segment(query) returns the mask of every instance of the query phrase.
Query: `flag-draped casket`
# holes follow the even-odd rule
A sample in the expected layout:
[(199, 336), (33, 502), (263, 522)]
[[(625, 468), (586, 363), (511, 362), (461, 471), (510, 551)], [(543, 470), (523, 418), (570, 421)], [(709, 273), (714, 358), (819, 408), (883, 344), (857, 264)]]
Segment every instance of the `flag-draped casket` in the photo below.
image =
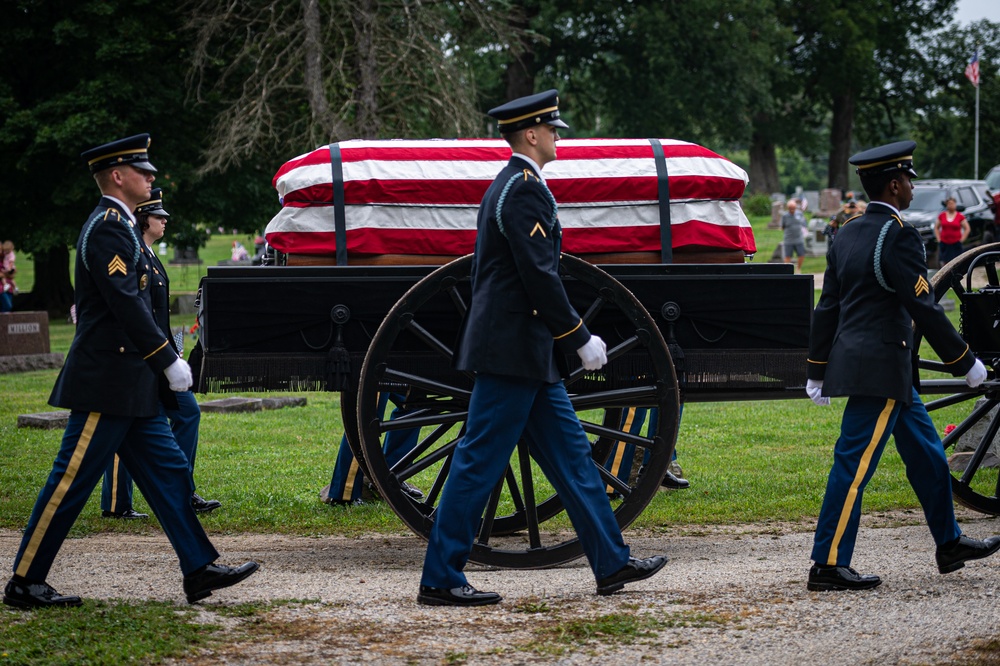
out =
[[(338, 249), (338, 231), (350, 262), (377, 255), (460, 256), (474, 251), (477, 209), (483, 195), (512, 152), (503, 140), (469, 139), (463, 140), (354, 140), (324, 146), (286, 162), (272, 179), (283, 207), (266, 227), (266, 238), (274, 248), (291, 256), (335, 256)], [(544, 167), (543, 175), (558, 204), (564, 252), (589, 255), (613, 253), (659, 252), (665, 238), (677, 252), (706, 249), (728, 251), (739, 260), (756, 250), (752, 230), (739, 202), (748, 181), (745, 171), (713, 151), (691, 143), (666, 139), (562, 139), (557, 145), (558, 159)], [(661, 221), (669, 225), (669, 237), (662, 234)]]

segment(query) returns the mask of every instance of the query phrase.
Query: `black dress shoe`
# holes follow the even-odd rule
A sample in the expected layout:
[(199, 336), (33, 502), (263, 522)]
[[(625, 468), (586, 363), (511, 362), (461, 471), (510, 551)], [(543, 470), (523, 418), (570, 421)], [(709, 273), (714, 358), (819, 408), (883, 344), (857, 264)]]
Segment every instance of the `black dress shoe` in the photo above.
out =
[(208, 513), (216, 509), (221, 507), (221, 502), (217, 500), (206, 500), (196, 493), (193, 492), (191, 500), (192, 507), (196, 513)]
[(853, 568), (844, 566), (827, 566), (813, 565), (810, 570), (807, 585), (807, 589), (811, 591), (827, 591), (860, 590), (871, 589), (880, 585), (882, 581), (879, 576), (858, 574)]
[(82, 605), (82, 599), (77, 596), (60, 595), (50, 586), (44, 582), (33, 583), (16, 576), (9, 580), (4, 590), (3, 603), (9, 606), (22, 609), (28, 609), (50, 607), (73, 607)]
[(498, 593), (478, 591), (470, 585), (448, 589), (449, 588), (438, 588), (421, 585), (417, 599), (418, 603), (425, 605), (440, 606), (479, 606), (497, 604), (502, 598)]
[(667, 556), (654, 556), (646, 559), (630, 558), (626, 565), (616, 572), (598, 581), (597, 586), (597, 595), (609, 595), (623, 588), (625, 584), (649, 578), (662, 569), (668, 561)]
[(664, 477), (661, 482), (661, 486), (670, 489), (686, 489), (690, 486), (690, 482), (683, 478), (676, 476), (668, 470), (665, 473)]
[(134, 509), (130, 508), (124, 511), (116, 513), (109, 511), (102, 511), (102, 517), (130, 520), (139, 519), (148, 519), (148, 514), (136, 512)]
[(194, 603), (211, 595), (213, 590), (229, 587), (242, 581), (258, 570), (259, 566), (256, 562), (251, 561), (235, 568), (222, 565), (210, 564), (203, 567), (192, 574), (184, 577), (183, 588), (189, 603)]
[(939, 570), (942, 574), (953, 572), (963, 567), (966, 561), (984, 558), (1000, 550), (1000, 536), (993, 536), (981, 541), (962, 535), (951, 547), (944, 546), (938, 547), (936, 553), (936, 559)]
[(402, 482), (401, 487), (402, 492), (410, 498), (416, 501), (423, 500), (425, 496), (423, 492), (415, 486), (407, 482)]

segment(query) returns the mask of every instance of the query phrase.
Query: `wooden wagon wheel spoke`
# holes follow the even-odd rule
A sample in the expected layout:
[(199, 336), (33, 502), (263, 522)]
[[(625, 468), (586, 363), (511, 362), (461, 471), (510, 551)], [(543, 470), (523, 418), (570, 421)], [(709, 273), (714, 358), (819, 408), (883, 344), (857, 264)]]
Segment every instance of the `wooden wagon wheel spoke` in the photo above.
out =
[(432, 431), (429, 435), (419, 440), (415, 446), (404, 454), (400, 460), (390, 467), (390, 471), (402, 480), (407, 480), (413, 476), (417, 472), (411, 472), (409, 468), (418, 457), (424, 453), (451, 429), (452, 424), (448, 423), (440, 426)]
[(539, 520), (536, 508), (536, 502), (528, 445), (522, 440), (517, 447), (517, 453), (525, 501), (524, 501), (526, 525), (529, 535), (529, 546), (532, 550), (541, 547)]
[[(945, 449), (952, 452), (948, 461), (952, 469), (952, 490), (955, 502), (984, 513), (1000, 515), (1000, 474), (994, 481), (995, 470), (985, 468), (984, 463), (990, 446), (1000, 428), (1000, 418), (989, 415), (1000, 402), (1000, 384), (992, 378), (976, 389), (969, 388), (961, 377), (952, 377), (949, 366), (939, 361), (921, 358), (918, 366), (921, 374), (920, 390), (923, 395), (938, 395), (942, 396), (926, 403), (927, 410), (932, 413), (985, 397), (985, 401), (976, 404), (942, 440)], [(994, 243), (969, 250), (940, 269), (930, 281), (936, 301), (941, 301), (950, 291), (962, 306), (963, 332), (968, 336), (965, 326), (976, 324), (974, 320), (966, 321), (972, 302), (980, 297), (978, 288), (967, 288), (968, 273), (974, 264), (985, 269), (989, 289), (997, 289), (997, 265), (1000, 261), (1000, 243)], [(975, 449), (959, 451), (959, 445), (974, 436)], [(918, 328), (914, 330), (914, 345), (922, 345), (922, 337)], [(983, 361), (996, 369), (996, 359), (983, 357)], [(979, 355), (982, 351), (973, 349)]]
[(412, 319), (406, 325), (406, 329), (427, 345), (431, 349), (450, 362), (453, 356), (453, 350), (442, 342), (425, 328)]
[(584, 428), (585, 432), (603, 437), (613, 441), (634, 444), (644, 448), (651, 448), (656, 444), (654, 440), (649, 438), (627, 432), (617, 428), (611, 428), (591, 422), (581, 421)]
[(525, 502), (521, 495), (520, 488), (516, 478), (510, 465), (507, 466), (504, 477), (512, 501), (514, 505), (515, 513), (523, 513), (526, 509)]
[(593, 321), (603, 308), (607, 301), (602, 297), (597, 297), (582, 316), (582, 321), (588, 325)]
[[(452, 339), (468, 309), (470, 257), (438, 269), (413, 286), (388, 313), (371, 342), (362, 368), (356, 401), (359, 440), (369, 462), (373, 482), (398, 516), (418, 534), (428, 537), (457, 444), (463, 436), (473, 378), (450, 367), (453, 350), (443, 341)], [(578, 382), (571, 401), (592, 443), (594, 463), (602, 481), (617, 498), (612, 506), (620, 526), (633, 521), (657, 492), (675, 443), (679, 408), (679, 391), (669, 352), (655, 322), (633, 295), (605, 272), (567, 255), (561, 263), (568, 295), (577, 312), (583, 312), (589, 329), (609, 344), (609, 366), (596, 373), (575, 372), (565, 383)], [(548, 530), (545, 523), (564, 511), (561, 500), (531, 456), (524, 439), (485, 505), (470, 559), (484, 564), (528, 568), (555, 565), (583, 555), (576, 537), (567, 538), (562, 529)], [(617, 478), (604, 465), (614, 444), (636, 445), (649, 454), (642, 477)], [(655, 431), (644, 437), (621, 431), (622, 408), (635, 406), (659, 409)], [(419, 428), (416, 443), (390, 464), (380, 443), (384, 433)], [(406, 413), (388, 421), (375, 409), (379, 390), (390, 390), (407, 396)], [(426, 492), (423, 501), (415, 502), (403, 492), (402, 483), (412, 484)], [(593, 410), (604, 414), (595, 420)]]
[(593, 460), (594, 467), (596, 467), (602, 479), (606, 485), (610, 486), (617, 492), (627, 498), (632, 491), (631, 486), (621, 480), (613, 474), (603, 465)]
[(428, 507), (435, 507), (439, 498), (444, 484), (450, 471), (452, 457), (448, 455), (435, 477), (430, 488), (426, 494), (424, 502)]
[[(405, 467), (392, 472), (398, 479), (407, 480), (421, 472), (429, 468), (446, 457), (450, 458), (453, 453), (455, 448), (460, 440), (456, 439), (442, 446), (431, 453)], [(396, 470), (398, 466), (392, 469)]]
[(570, 396), (571, 403), (577, 411), (589, 409), (606, 408), (617, 408), (641, 406), (655, 406), (660, 398), (660, 388), (655, 386), (646, 386), (583, 394), (574, 394)]
[[(993, 419), (990, 423), (974, 452), (959, 480), (961, 484), (968, 486), (971, 482), (983, 461), (991, 443), (1000, 429), (1000, 419)], [(998, 400), (988, 400), (983, 406), (983, 411), (987, 412), (997, 405)]]
[(419, 389), (430, 394), (462, 399), (467, 404), (472, 391), (464, 390), (452, 385), (414, 374), (386, 368), (381, 378), (383, 382), (389, 382)]
[(500, 500), (501, 495), (506, 478), (502, 477), (496, 484), (491, 494), (480, 525), (477, 539), (478, 543), (485, 546), (488, 545)]

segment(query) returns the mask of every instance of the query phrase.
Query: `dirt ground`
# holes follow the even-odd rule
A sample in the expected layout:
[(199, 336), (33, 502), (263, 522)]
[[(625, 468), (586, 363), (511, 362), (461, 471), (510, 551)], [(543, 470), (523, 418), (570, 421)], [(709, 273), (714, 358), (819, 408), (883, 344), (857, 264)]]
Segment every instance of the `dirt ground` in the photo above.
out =
[[(625, 533), (636, 557), (666, 552), (672, 560), (660, 574), (611, 597), (596, 597), (593, 577), (583, 560), (548, 570), (516, 571), (469, 566), (470, 582), (481, 589), (499, 591), (505, 598), (499, 606), (471, 609), (423, 607), (414, 603), (425, 543), (414, 535), (309, 538), (274, 535), (213, 536), (225, 564), (257, 559), (262, 570), (242, 584), (216, 593), (198, 607), (206, 620), (234, 627), (240, 638), (183, 662), (200, 664), (441, 663), (658, 663), (801, 664), (805, 658), (824, 664), (1000, 664), (1000, 557), (973, 563), (953, 574), (939, 575), (933, 562), (933, 544), (919, 512), (866, 516), (853, 563), (859, 571), (882, 575), (884, 584), (875, 590), (855, 593), (814, 593), (806, 591), (812, 524), (757, 524)], [(61, 592), (102, 599), (153, 599), (184, 602), (175, 556), (163, 536), (102, 535), (66, 541), (48, 580)], [(274, 603), (251, 629), (213, 611), (239, 602)], [(999, 521), (966, 511), (959, 513), (966, 533), (978, 537), (1000, 532)], [(19, 539), (18, 532), (0, 530), (0, 565), (10, 567)]]

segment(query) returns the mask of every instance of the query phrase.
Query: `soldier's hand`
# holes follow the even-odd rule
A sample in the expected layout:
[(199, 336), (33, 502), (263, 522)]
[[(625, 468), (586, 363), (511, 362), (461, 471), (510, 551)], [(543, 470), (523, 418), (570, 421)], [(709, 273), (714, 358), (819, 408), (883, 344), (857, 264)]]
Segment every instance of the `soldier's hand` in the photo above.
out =
[(578, 349), (577, 353), (581, 358), (584, 369), (589, 370), (597, 370), (604, 366), (607, 362), (606, 345), (602, 339), (596, 335), (592, 335), (586, 344)]
[(965, 380), (969, 387), (975, 388), (982, 384), (987, 379), (987, 371), (983, 363), (977, 358), (974, 365), (966, 375)]
[(816, 405), (823, 406), (827, 406), (831, 404), (830, 398), (822, 395), (823, 380), (819, 380), (807, 379), (806, 392), (809, 397)]
[(168, 380), (170, 389), (174, 391), (185, 391), (192, 385), (193, 381), (192, 373), (190, 367), (187, 362), (179, 357), (174, 363), (167, 367), (164, 371)]

